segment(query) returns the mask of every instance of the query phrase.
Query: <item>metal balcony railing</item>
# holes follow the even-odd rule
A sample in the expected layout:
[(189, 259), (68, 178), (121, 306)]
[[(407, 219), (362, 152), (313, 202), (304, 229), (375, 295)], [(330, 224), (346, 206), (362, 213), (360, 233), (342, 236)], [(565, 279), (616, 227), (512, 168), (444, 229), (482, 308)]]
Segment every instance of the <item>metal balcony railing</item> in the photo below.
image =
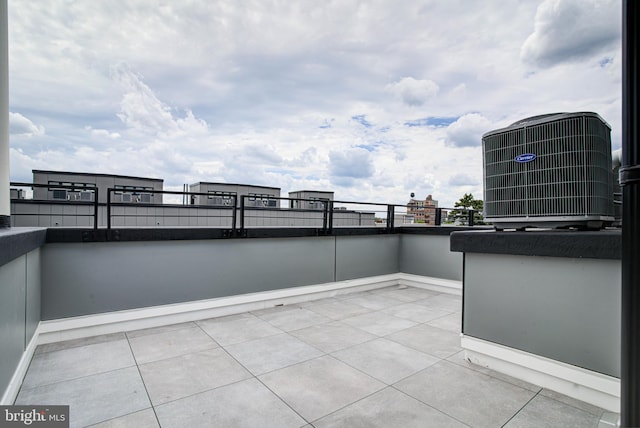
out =
[[(281, 197), (266, 195), (239, 195), (231, 194), (222, 196), (201, 192), (158, 190), (128, 190), (120, 188), (107, 188), (106, 199), (100, 200), (97, 187), (80, 187), (72, 185), (59, 185), (12, 182), (12, 217), (16, 217), (16, 225), (31, 226), (69, 227), (82, 229), (147, 228), (212, 228), (225, 229), (228, 236), (246, 236), (246, 230), (252, 228), (314, 228), (318, 234), (331, 235), (335, 228), (352, 227), (373, 227), (382, 229), (391, 234), (398, 226), (440, 226), (446, 221), (446, 213), (454, 209), (411, 204), (407, 205), (354, 201)], [(457, 218), (456, 225), (474, 226), (474, 211), (456, 208), (461, 215)], [(48, 216), (63, 216), (64, 221), (52, 223)], [(91, 206), (91, 211), (85, 212), (71, 207)], [(91, 222), (81, 221), (86, 217), (91, 217)], [(58, 207), (52, 215), (51, 205)], [(45, 188), (46, 192), (35, 190)]]

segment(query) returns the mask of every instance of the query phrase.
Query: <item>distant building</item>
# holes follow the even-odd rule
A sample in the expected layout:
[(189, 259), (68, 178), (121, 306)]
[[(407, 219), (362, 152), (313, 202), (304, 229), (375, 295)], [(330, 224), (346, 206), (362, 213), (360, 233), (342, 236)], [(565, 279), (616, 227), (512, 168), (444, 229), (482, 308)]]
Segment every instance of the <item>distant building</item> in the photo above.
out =
[(16, 199), (25, 199), (25, 193), (24, 189), (12, 188), (10, 188), (10, 198), (11, 200)]
[(431, 225), (435, 225), (435, 214), (438, 207), (438, 201), (433, 199), (432, 195), (428, 195), (424, 200), (417, 200), (412, 198), (407, 204), (407, 215), (412, 215), (414, 223), (421, 223)]
[(189, 186), (189, 191), (196, 193), (205, 193), (208, 195), (192, 195), (190, 204), (197, 205), (232, 206), (233, 199), (237, 199), (236, 207), (240, 207), (240, 196), (247, 195), (245, 202), (245, 207), (258, 207), (279, 208), (280, 206), (280, 188), (242, 184), (199, 182)]
[(295, 191), (289, 192), (289, 197), (290, 199), (289, 204), (290, 208), (295, 209), (323, 210), (326, 201), (334, 201), (334, 192), (325, 191), (301, 190), (299, 191)]
[(33, 198), (37, 200), (66, 201), (79, 201), (90, 202), (95, 201), (95, 191), (98, 190), (98, 203), (107, 203), (107, 188), (118, 189), (112, 193), (112, 202), (120, 202), (162, 204), (162, 194), (154, 192), (163, 190), (163, 179), (146, 178), (107, 174), (33, 170), (33, 183), (38, 184), (45, 184), (49, 187), (35, 187)]
[[(26, 183), (15, 183), (11, 190), (11, 226), (30, 227), (67, 227), (71, 228), (106, 227), (205, 227), (226, 228), (239, 227), (325, 227), (330, 219), (332, 227), (375, 227), (375, 213), (351, 210), (339, 206), (330, 214), (324, 210), (327, 201), (334, 201), (333, 192), (321, 191), (298, 191), (289, 193), (292, 203), (280, 204), (280, 188), (241, 184), (202, 182), (183, 187), (183, 192), (169, 192), (173, 195), (183, 195), (181, 204), (169, 197), (165, 203), (162, 196), (163, 180), (159, 179), (103, 174), (33, 170), (33, 185)], [(237, 210), (244, 199), (244, 211)], [(111, 204), (106, 202), (109, 188)], [(238, 203), (234, 210), (234, 199)]]

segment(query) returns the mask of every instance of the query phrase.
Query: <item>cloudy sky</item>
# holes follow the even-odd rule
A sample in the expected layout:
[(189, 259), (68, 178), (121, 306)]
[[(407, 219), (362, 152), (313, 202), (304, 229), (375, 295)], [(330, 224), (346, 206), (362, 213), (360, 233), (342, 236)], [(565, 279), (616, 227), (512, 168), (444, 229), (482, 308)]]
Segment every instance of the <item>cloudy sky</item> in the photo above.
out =
[(180, 189), (183, 183), (214, 181), (279, 186), (283, 192), (305, 189), (333, 190), (337, 200), (406, 203), (411, 192), (422, 198), (431, 193), (444, 206), (450, 206), (466, 192), (482, 197), (481, 134), (529, 116), (557, 111), (597, 111), (612, 127), (613, 149), (621, 145), (621, 5), (619, 0), (410, 0), (323, 0), (183, 0), (179, 1), (123, 0), (9, 0), (11, 180), (32, 181), (31, 169), (109, 173), (165, 179), (165, 189)]

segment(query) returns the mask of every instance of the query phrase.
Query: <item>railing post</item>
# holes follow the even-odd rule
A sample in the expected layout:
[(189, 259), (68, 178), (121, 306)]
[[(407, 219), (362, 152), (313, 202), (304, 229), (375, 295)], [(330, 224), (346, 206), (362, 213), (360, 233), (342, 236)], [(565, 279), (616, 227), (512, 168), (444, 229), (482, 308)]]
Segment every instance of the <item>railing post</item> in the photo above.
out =
[(394, 205), (388, 205), (387, 212), (387, 230), (388, 232), (392, 232), (394, 228)]
[(468, 221), (468, 225), (469, 227), (473, 227), (474, 225), (474, 217), (475, 211), (471, 209), (469, 209), (468, 212), (468, 217), (469, 215)]
[(232, 218), (232, 236), (236, 236), (236, 230), (237, 210), (237, 195), (233, 195), (233, 199)]
[(436, 208), (435, 211), (435, 216), (434, 225), (436, 226), (440, 226), (442, 222), (442, 208)]
[(111, 228), (111, 192), (112, 188), (108, 188), (107, 191), (107, 229), (110, 230)]
[(323, 230), (323, 234), (327, 234), (328, 219), (328, 215), (329, 201), (325, 200), (323, 202), (323, 224), (322, 228)]
[(10, 217), (11, 210), (10, 205), (10, 146), (9, 142), (10, 138), (9, 121), (9, 81), (8, 28), (8, 9), (6, 0), (0, 0), (0, 229), (5, 228), (9, 228), (11, 224)]
[(99, 209), (98, 200), (98, 189), (99, 188), (95, 187), (94, 196), (94, 221), (94, 225), (93, 229), (96, 230), (98, 229), (98, 213)]
[(334, 207), (334, 203), (333, 201), (329, 201), (329, 210), (328, 229), (328, 233), (331, 234), (333, 233), (333, 225)]
[(245, 229), (245, 196), (247, 195), (240, 195), (240, 231), (241, 235), (244, 235)]

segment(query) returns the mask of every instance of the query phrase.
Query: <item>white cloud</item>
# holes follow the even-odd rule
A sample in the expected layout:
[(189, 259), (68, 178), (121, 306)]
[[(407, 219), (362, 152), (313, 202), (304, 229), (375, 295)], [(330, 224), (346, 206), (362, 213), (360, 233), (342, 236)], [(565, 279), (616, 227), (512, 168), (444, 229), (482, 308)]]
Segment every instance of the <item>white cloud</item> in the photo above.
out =
[(391, 84), (387, 85), (386, 89), (392, 93), (405, 104), (411, 106), (422, 106), (427, 100), (436, 96), (440, 87), (434, 82), (430, 80), (418, 80), (412, 77), (405, 77)]
[(356, 179), (363, 179), (371, 177), (374, 173), (374, 166), (370, 152), (362, 148), (353, 148), (343, 151), (332, 151), (329, 153), (330, 167), (330, 173), (333, 179), (339, 178)]
[(479, 183), (476, 178), (472, 177), (468, 174), (463, 173), (459, 173), (450, 177), (448, 181), (449, 185), (458, 187), (459, 186), (477, 186)]
[(25, 136), (27, 137), (40, 136), (45, 134), (45, 128), (42, 126), (34, 124), (31, 120), (19, 113), (9, 112), (9, 120), (10, 134), (16, 136)]
[(171, 136), (183, 136), (187, 134), (206, 134), (208, 126), (204, 120), (196, 118), (191, 110), (187, 109), (184, 118), (175, 118), (170, 107), (158, 99), (154, 92), (142, 81), (141, 77), (132, 72), (126, 64), (119, 64), (111, 68), (111, 73), (114, 80), (123, 88), (124, 92), (120, 105), (120, 111), (117, 115), (124, 124), (132, 130), (152, 135)]
[(113, 139), (111, 140), (113, 140), (121, 138), (121, 134), (117, 132), (110, 132), (109, 130), (103, 129), (93, 129), (92, 127), (88, 126), (84, 128), (89, 131), (91, 133), (92, 137)]
[(446, 136), (445, 143), (450, 146), (461, 147), (477, 146), (481, 144), (481, 136), (485, 133), (492, 130), (492, 126), (490, 121), (478, 113), (471, 113), (463, 116), (449, 126), (446, 130)]
[(573, 60), (588, 58), (603, 51), (607, 47), (619, 42), (621, 20), (619, 2), (615, 0), (546, 0), (538, 6), (536, 15), (534, 32), (526, 39), (521, 49), (521, 58), (525, 61), (542, 67), (546, 67)]

